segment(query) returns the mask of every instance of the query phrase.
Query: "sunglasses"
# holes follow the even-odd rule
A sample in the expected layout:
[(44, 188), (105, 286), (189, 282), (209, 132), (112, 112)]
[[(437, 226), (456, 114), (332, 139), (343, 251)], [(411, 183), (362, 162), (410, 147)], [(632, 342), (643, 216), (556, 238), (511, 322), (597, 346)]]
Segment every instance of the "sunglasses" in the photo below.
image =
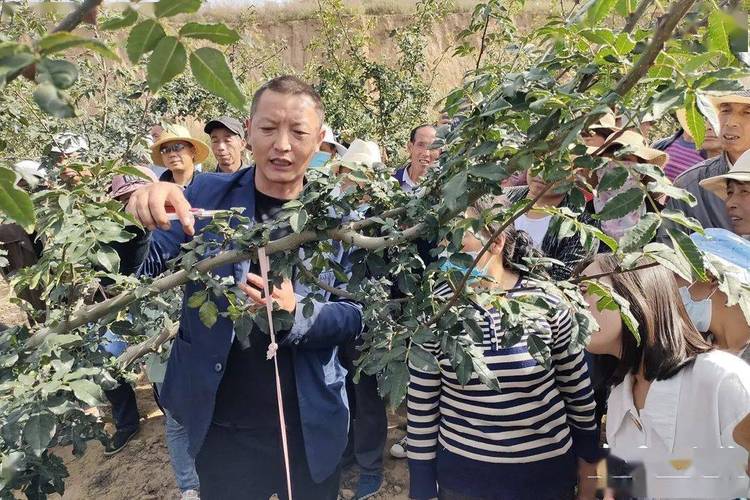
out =
[(167, 154), (172, 152), (176, 152), (178, 153), (184, 150), (187, 146), (183, 143), (176, 143), (171, 145), (165, 146), (160, 147), (160, 152), (162, 155)]

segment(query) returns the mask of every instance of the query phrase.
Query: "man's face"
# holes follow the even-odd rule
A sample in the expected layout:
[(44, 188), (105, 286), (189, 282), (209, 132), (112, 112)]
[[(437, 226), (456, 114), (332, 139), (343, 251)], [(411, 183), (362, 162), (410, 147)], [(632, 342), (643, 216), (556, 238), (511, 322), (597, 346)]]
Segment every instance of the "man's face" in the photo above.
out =
[(729, 216), (735, 233), (741, 235), (750, 235), (750, 182), (741, 182), (729, 180), (727, 186), (727, 197), (725, 204)]
[(722, 142), (720, 138), (716, 135), (713, 129), (710, 124), (706, 120), (706, 131), (704, 140), (702, 144), (701, 148), (707, 151), (714, 151), (722, 149)]
[(425, 169), (430, 165), (436, 162), (440, 153), (440, 149), (429, 149), (431, 145), (435, 142), (436, 136), (436, 128), (429, 126), (420, 128), (416, 133), (414, 142), (409, 142), (407, 148), (410, 155), (410, 162), (412, 167)]
[(736, 103), (722, 103), (719, 108), (720, 137), (723, 149), (732, 157), (736, 158), (749, 149), (750, 149), (750, 104)]
[(210, 132), (211, 146), (212, 151), (218, 162), (218, 169), (224, 173), (231, 173), (237, 171), (241, 164), (241, 154), (245, 147), (245, 141), (237, 135), (223, 127), (216, 127)]
[(163, 127), (160, 125), (155, 125), (150, 128), (149, 135), (150, 133), (151, 138), (154, 142), (158, 141), (164, 131)]
[(332, 144), (326, 142), (322, 142), (320, 146), (320, 151), (329, 153), (333, 157), (335, 157), (337, 153), (336, 147)]
[(176, 172), (191, 170), (194, 166), (193, 162), (195, 154), (193, 146), (189, 143), (185, 141), (170, 141), (161, 145), (160, 149), (163, 165), (171, 171)]
[(321, 120), (312, 99), (305, 95), (287, 95), (267, 90), (262, 93), (254, 115), (250, 121), (249, 131), (250, 143), (256, 165), (256, 183), (289, 185), (293, 187), (301, 184), (309, 161), (319, 148), (324, 136)]

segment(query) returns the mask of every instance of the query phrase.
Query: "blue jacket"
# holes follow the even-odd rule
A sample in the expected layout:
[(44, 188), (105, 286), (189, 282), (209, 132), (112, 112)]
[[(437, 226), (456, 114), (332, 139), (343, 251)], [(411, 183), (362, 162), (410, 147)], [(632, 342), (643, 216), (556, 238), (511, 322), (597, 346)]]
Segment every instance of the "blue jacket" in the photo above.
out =
[[(340, 462), (347, 440), (349, 413), (345, 389), (345, 370), (338, 361), (337, 346), (360, 334), (362, 327), (361, 306), (347, 301), (335, 301), (327, 292), (317, 291), (325, 294), (326, 301), (315, 302), (314, 313), (305, 319), (301, 307), (296, 308), (294, 325), (279, 344), (292, 350), (304, 444), (312, 478), (319, 483), (330, 476)], [(204, 288), (201, 282), (192, 282), (185, 286), (179, 333), (173, 345), (160, 398), (163, 404), (188, 432), (190, 453), (195, 456), (201, 448), (213, 417), (216, 393), (224, 371), (233, 338), (233, 326), (230, 320), (221, 316), (210, 329), (199, 320), (198, 309), (187, 307), (187, 299), (195, 292)], [(255, 167), (251, 167), (232, 174), (202, 174), (185, 190), (186, 197), (193, 207), (209, 209), (228, 209), (232, 207), (246, 207), (244, 215), (254, 219), (254, 181)], [(153, 276), (164, 271), (167, 261), (179, 255), (181, 244), (189, 240), (176, 220), (169, 231), (159, 230), (152, 232), (148, 256), (141, 269), (141, 273)], [(244, 277), (250, 267), (248, 262), (219, 267), (214, 272), (220, 276)], [(347, 267), (345, 250), (334, 241), (333, 259)], [(296, 282), (294, 288), (299, 300), (312, 292), (306, 285)], [(320, 280), (332, 286), (338, 286), (331, 271), (320, 276)], [(227, 300), (214, 298), (220, 311), (226, 311)], [(207, 222), (198, 220), (196, 234)]]

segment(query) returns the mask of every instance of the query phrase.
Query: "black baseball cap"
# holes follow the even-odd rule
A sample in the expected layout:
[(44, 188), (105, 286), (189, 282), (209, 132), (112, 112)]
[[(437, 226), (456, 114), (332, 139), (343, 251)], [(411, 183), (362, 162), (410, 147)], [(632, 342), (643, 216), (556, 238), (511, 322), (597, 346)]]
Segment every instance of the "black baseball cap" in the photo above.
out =
[(219, 127), (225, 128), (234, 134), (244, 139), (245, 133), (244, 127), (238, 119), (228, 116), (221, 116), (207, 122), (204, 128), (204, 132), (209, 135), (215, 129)]

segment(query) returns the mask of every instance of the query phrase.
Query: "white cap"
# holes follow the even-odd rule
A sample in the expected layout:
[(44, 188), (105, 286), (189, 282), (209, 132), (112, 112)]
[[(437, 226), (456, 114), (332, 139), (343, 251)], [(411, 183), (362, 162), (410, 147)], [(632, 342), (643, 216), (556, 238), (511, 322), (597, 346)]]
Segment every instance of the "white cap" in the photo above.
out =
[(382, 163), (380, 150), (377, 144), (371, 141), (366, 141), (359, 139), (355, 139), (346, 152), (339, 160), (343, 163), (361, 163), (371, 168), (374, 163)]
[(336, 149), (338, 156), (342, 156), (347, 152), (347, 148), (343, 146), (343, 145), (336, 141), (332, 130), (329, 125), (324, 124), (323, 128), (325, 132), (325, 136), (324, 137), (323, 142), (333, 145)]
[(31, 160), (24, 160), (18, 162), (14, 164), (14, 169), (20, 174), (24, 177), (28, 177), (33, 176), (38, 178), (42, 178), (46, 177), (47, 173), (45, 169), (41, 168), (41, 164), (39, 162)]
[(53, 144), (50, 151), (57, 153), (70, 154), (80, 151), (84, 151), (89, 149), (88, 141), (85, 137), (69, 132), (65, 132), (53, 135)]

